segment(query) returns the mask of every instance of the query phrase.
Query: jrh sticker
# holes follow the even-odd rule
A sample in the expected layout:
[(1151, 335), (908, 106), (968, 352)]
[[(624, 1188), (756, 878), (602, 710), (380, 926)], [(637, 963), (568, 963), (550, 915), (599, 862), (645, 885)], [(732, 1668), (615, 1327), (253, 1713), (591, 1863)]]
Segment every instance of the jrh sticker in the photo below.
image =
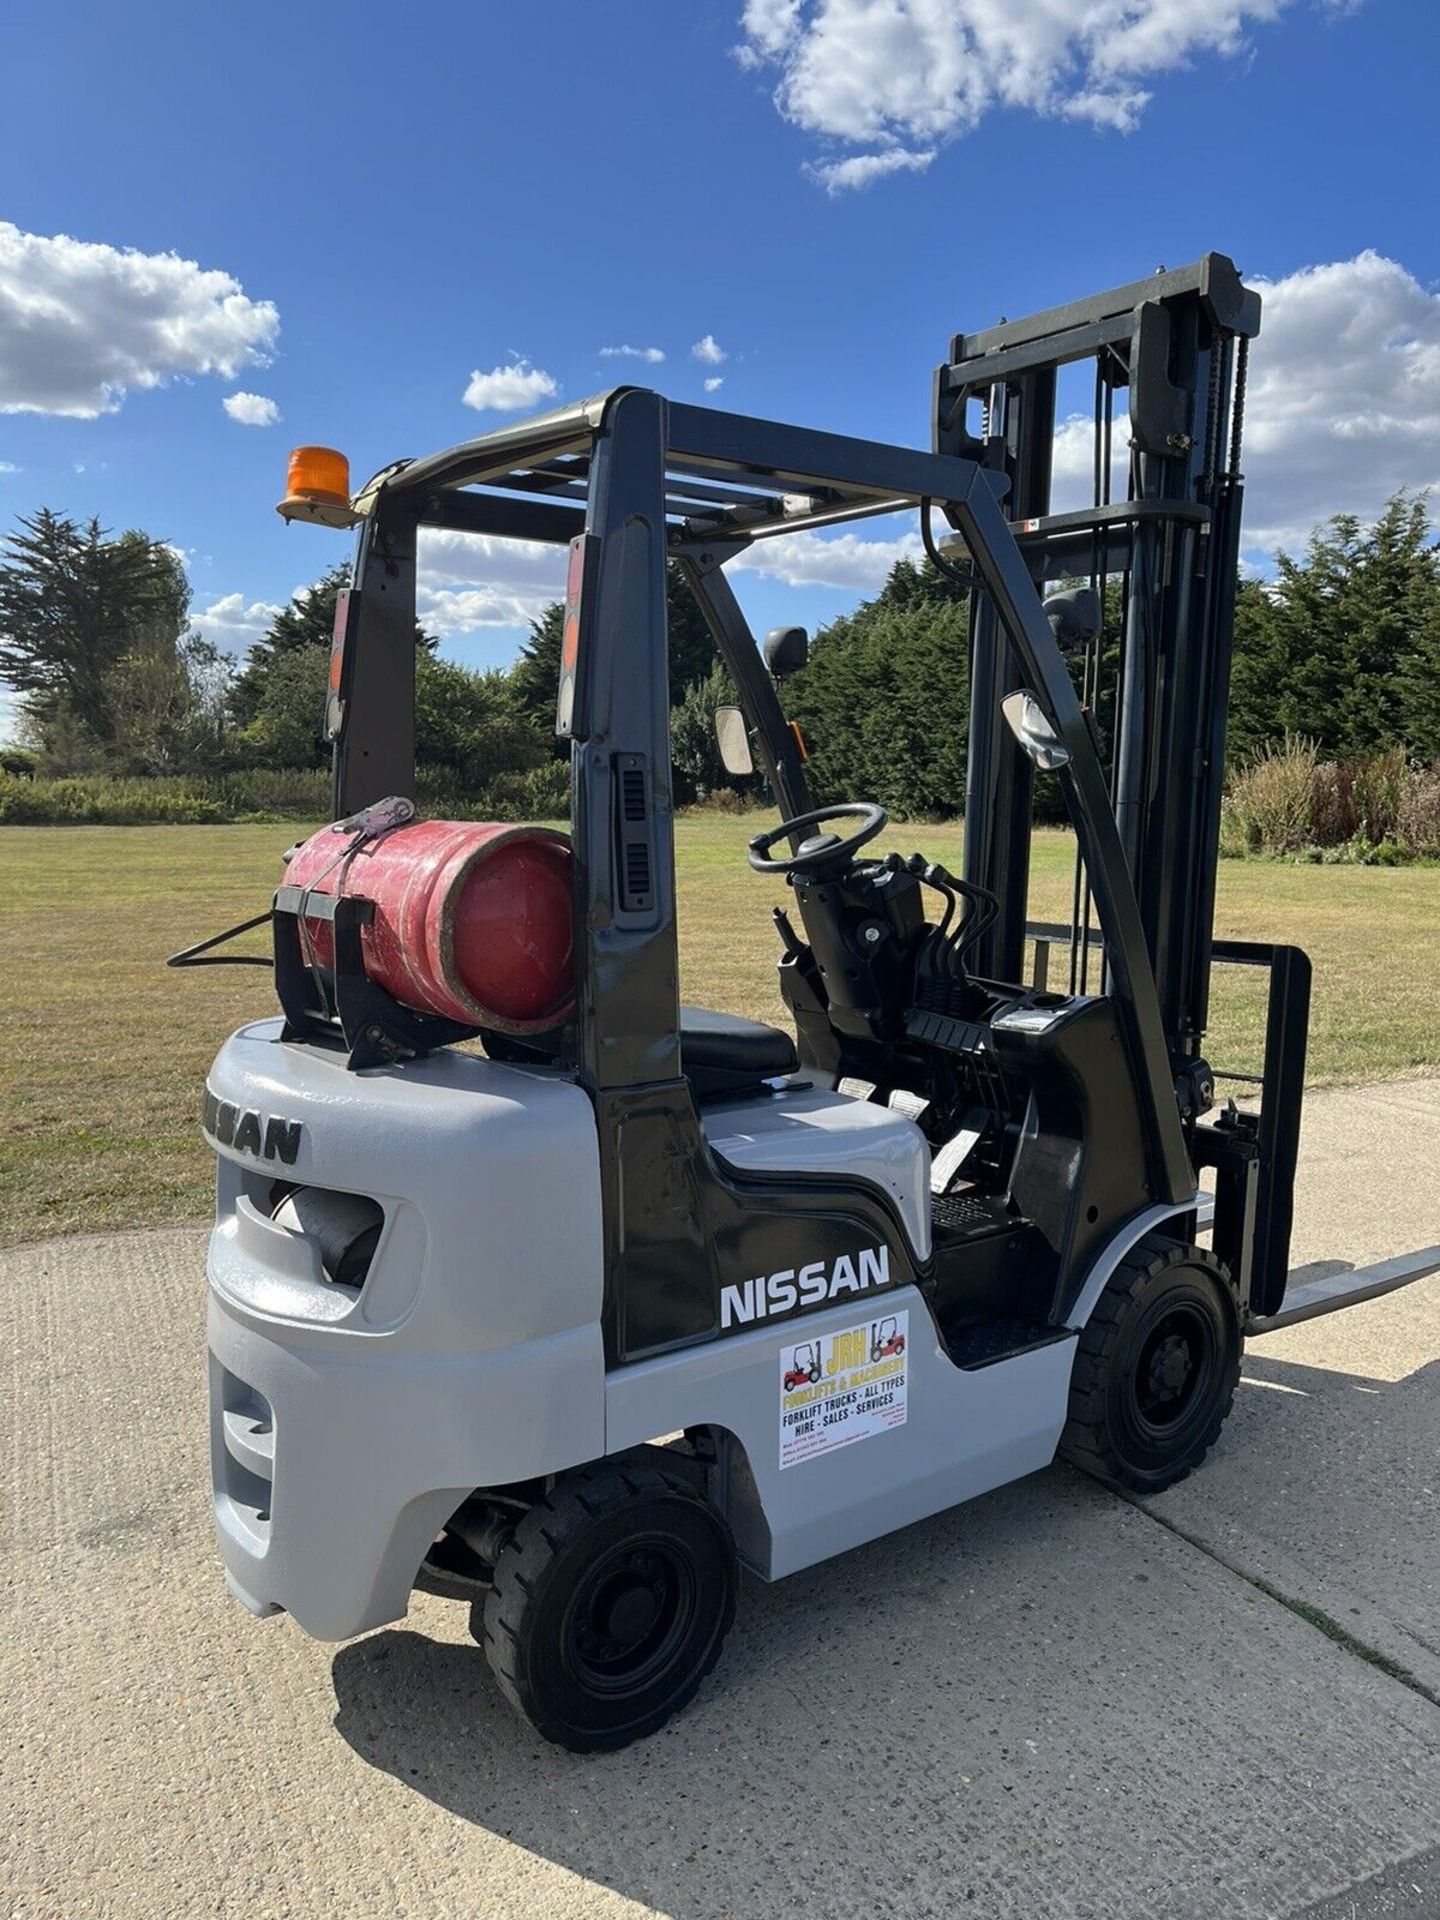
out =
[(904, 1424), (907, 1418), (908, 1360), (908, 1310), (881, 1316), (830, 1334), (786, 1344), (780, 1349), (780, 1468), (785, 1469)]

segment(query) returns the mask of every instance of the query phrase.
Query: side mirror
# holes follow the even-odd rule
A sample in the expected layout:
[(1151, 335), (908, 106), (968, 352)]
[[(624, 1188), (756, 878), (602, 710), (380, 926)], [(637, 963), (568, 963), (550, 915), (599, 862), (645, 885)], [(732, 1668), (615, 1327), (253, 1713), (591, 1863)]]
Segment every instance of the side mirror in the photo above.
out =
[(804, 668), (808, 658), (808, 634), (802, 626), (772, 628), (766, 635), (762, 644), (762, 652), (768, 671), (779, 681)]
[(1040, 771), (1051, 771), (1068, 764), (1071, 757), (1069, 751), (1058, 738), (1050, 721), (1032, 693), (1020, 690), (1009, 694), (1001, 703), (1002, 713), (1021, 749)]
[(1045, 600), (1043, 606), (1057, 644), (1064, 650), (1070, 650), (1092, 640), (1102, 630), (1103, 618), (1100, 597), (1095, 588), (1088, 585), (1054, 594)]
[(750, 745), (748, 729), (742, 710), (735, 706), (721, 706), (716, 709), (714, 719), (716, 738), (721, 761), (727, 773), (737, 777), (748, 776), (754, 772), (754, 763)]

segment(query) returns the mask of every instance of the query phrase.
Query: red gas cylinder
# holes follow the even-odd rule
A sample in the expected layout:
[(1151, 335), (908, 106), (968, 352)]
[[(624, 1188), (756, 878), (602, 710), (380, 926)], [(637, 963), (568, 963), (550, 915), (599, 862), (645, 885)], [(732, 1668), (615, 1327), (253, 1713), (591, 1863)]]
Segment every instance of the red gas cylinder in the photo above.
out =
[[(567, 1018), (574, 994), (571, 852), (567, 836), (545, 828), (487, 823), (430, 821), (410, 823), (358, 844), (340, 828), (326, 827), (296, 848), (287, 865), (286, 884), (336, 896), (361, 896), (374, 902), (374, 918), (361, 932), (366, 973), (405, 1006), (466, 1024), (518, 1035), (554, 1027)], [(319, 964), (333, 965), (331, 927), (307, 914), (304, 922)]]

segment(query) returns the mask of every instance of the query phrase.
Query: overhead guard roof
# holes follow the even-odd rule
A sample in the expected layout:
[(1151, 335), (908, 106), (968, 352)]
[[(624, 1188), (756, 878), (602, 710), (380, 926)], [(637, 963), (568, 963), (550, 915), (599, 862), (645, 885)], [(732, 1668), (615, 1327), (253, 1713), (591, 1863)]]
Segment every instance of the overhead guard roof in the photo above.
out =
[[(712, 451), (691, 453), (672, 445), (667, 454), (667, 515), (688, 539), (738, 542), (893, 511), (933, 491), (942, 499), (950, 489), (938, 483), (928, 487), (920, 469), (949, 469), (956, 464), (941, 456), (670, 402), (676, 422), (703, 423)], [(372, 477), (354, 500), (358, 511), (369, 513), (382, 495), (391, 500), (425, 495), (421, 520), (499, 533), (517, 525), (518, 494), (549, 502), (541, 538), (558, 539), (580, 529), (592, 445), (615, 401), (639, 388), (620, 386), (418, 459), (393, 463)], [(804, 446), (803, 472), (778, 456), (793, 443)], [(495, 490), (499, 490), (496, 527), (489, 528), (485, 503), (498, 500)]]

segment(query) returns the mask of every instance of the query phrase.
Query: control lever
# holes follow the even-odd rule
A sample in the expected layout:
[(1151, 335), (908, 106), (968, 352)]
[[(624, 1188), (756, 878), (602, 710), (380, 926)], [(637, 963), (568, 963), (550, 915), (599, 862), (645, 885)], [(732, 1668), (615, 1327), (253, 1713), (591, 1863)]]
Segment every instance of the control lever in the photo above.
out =
[(792, 925), (784, 909), (777, 906), (772, 911), (772, 917), (787, 958), (795, 959), (804, 953), (805, 949), (802, 942), (797, 938)]

